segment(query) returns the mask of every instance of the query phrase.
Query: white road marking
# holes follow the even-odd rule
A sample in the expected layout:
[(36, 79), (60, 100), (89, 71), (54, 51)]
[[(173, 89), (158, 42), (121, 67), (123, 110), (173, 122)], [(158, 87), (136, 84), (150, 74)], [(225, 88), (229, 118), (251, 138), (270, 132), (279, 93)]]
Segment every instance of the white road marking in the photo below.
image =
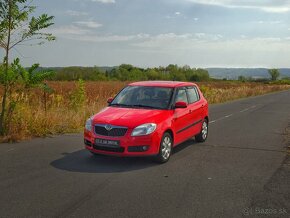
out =
[(252, 106), (240, 111), (242, 113), (247, 111), (256, 107), (256, 105), (254, 105)]
[(222, 117), (220, 118), (209, 122), (212, 123), (210, 122), (214, 123), (221, 120), (225, 119), (225, 117)]
[(241, 111), (240, 112), (242, 113), (247, 111), (251, 108), (247, 108)]
[(12, 148), (8, 150), (6, 151), (9, 152), (15, 150), (15, 148)]
[[(226, 118), (228, 118), (234, 115), (236, 113), (232, 113), (232, 114), (227, 115), (215, 120), (210, 121), (209, 123), (214, 123), (220, 120), (222, 120)], [(253, 105), (253, 106), (246, 108), (238, 112), (242, 113), (247, 111), (251, 109), (256, 107), (256, 105)]]

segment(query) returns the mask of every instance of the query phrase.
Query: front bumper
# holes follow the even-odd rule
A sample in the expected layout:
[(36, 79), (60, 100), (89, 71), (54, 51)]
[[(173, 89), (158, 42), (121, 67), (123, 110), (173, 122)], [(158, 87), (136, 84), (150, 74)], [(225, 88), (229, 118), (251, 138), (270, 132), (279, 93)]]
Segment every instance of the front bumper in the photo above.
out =
[[(121, 156), (148, 156), (157, 155), (159, 151), (159, 147), (161, 138), (157, 131), (149, 135), (145, 136), (141, 136), (131, 137), (131, 131), (128, 131), (125, 136), (119, 137), (113, 137), (97, 135), (89, 131), (85, 130), (84, 133), (84, 140), (85, 148), (90, 151), (95, 153), (108, 155)], [(121, 143), (119, 147), (105, 146), (99, 146), (94, 143), (97, 138), (107, 140), (117, 140)]]

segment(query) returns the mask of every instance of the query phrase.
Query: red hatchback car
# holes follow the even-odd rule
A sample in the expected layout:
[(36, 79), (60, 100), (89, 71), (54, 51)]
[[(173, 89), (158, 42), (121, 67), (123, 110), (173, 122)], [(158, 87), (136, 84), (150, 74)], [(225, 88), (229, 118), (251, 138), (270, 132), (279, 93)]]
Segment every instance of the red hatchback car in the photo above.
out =
[(208, 104), (200, 90), (196, 84), (187, 82), (155, 81), (147, 81), (131, 83), (117, 94), (115, 98), (108, 99), (108, 106), (97, 114), (88, 119), (85, 125), (84, 136), (85, 147), (94, 154), (100, 154), (126, 156), (155, 156), (158, 161), (163, 163), (169, 160), (173, 147), (195, 136), (196, 141), (203, 142), (207, 139), (209, 118), (208, 115)]

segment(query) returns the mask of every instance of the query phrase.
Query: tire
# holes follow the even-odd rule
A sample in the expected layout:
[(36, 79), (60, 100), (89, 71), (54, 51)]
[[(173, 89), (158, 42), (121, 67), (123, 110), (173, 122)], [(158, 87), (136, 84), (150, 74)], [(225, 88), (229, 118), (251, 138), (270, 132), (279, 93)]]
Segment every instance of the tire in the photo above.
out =
[(201, 130), (199, 134), (195, 136), (196, 141), (199, 142), (205, 142), (208, 136), (208, 120), (206, 119), (204, 119), (202, 123), (202, 125)]
[(163, 163), (167, 162), (170, 158), (172, 152), (173, 142), (172, 136), (167, 132), (165, 132), (162, 138), (160, 145), (159, 152), (155, 159), (158, 163)]

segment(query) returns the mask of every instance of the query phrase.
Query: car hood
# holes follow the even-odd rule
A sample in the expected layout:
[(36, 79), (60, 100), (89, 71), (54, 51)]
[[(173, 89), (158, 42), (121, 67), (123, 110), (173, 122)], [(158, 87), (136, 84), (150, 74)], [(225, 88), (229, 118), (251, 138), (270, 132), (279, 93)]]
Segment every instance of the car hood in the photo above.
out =
[(167, 118), (170, 111), (166, 110), (160, 110), (136, 108), (130, 108), (112, 107), (108, 107), (101, 111), (97, 114), (93, 116), (93, 124), (109, 124), (119, 126), (125, 126), (131, 128), (135, 128), (135, 127), (145, 123), (158, 123), (162, 120), (166, 119)]

